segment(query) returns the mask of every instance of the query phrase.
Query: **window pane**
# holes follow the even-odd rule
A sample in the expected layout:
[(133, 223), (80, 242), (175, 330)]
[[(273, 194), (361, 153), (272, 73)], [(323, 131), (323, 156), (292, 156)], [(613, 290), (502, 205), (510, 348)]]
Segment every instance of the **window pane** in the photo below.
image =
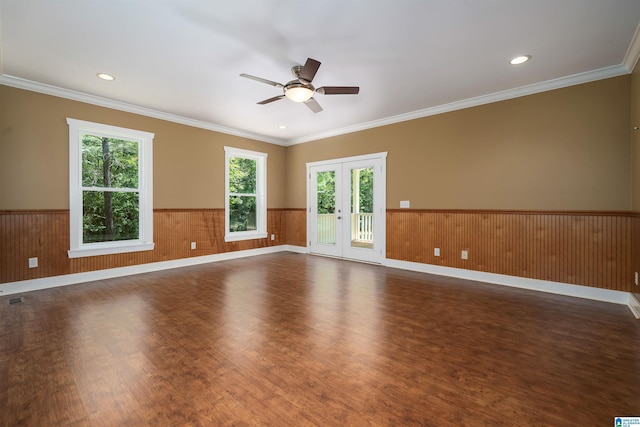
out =
[(229, 161), (229, 193), (256, 194), (256, 160), (236, 157), (232, 157)]
[(138, 188), (138, 142), (123, 140), (84, 134), (82, 140), (82, 186), (87, 187), (128, 188)]
[(83, 191), (83, 243), (89, 243), (139, 239), (139, 194), (134, 192), (109, 192)]
[(248, 231), (252, 231), (256, 230), (256, 196), (231, 196), (229, 199), (229, 232)]

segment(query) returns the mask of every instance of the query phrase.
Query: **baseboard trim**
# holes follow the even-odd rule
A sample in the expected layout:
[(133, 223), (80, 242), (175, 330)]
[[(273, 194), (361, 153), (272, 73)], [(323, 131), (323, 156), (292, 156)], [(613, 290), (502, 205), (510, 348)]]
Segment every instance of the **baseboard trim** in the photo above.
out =
[(306, 247), (299, 246), (293, 245), (284, 245), (284, 250), (291, 252), (293, 252), (303, 254), (308, 254), (309, 252), (308, 248)]
[(619, 291), (548, 281), (470, 270), (404, 261), (386, 259), (384, 265), (390, 267), (463, 279), (519, 288), (569, 296), (619, 304), (629, 305), (630, 293)]
[(297, 247), (286, 245), (280, 245), (254, 249), (221, 253), (217, 254), (179, 259), (138, 265), (56, 276), (0, 284), (0, 296), (16, 294), (94, 281), (139, 274), (183, 267), (254, 256), (285, 251), (295, 252)]
[(636, 319), (640, 319), (640, 302), (636, 297), (634, 294), (629, 294), (629, 299), (628, 306), (631, 311), (634, 315)]

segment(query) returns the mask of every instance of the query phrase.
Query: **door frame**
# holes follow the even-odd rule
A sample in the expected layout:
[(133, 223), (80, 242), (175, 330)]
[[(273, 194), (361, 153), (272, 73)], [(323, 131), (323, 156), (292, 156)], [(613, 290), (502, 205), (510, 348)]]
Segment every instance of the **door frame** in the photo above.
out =
[(306, 229), (307, 253), (316, 253), (311, 251), (311, 233), (313, 226), (311, 223), (311, 211), (312, 205), (310, 184), (311, 186), (311, 167), (329, 167), (334, 166), (342, 168), (342, 165), (346, 163), (374, 160), (379, 161), (380, 166), (380, 170), (374, 172), (374, 214), (375, 238), (374, 249), (376, 252), (376, 261), (344, 256), (344, 250), (342, 257), (346, 259), (352, 259), (358, 261), (373, 262), (382, 264), (386, 258), (386, 162), (387, 152), (381, 152), (368, 154), (306, 163), (307, 184), (306, 195), (306, 199), (307, 225)]

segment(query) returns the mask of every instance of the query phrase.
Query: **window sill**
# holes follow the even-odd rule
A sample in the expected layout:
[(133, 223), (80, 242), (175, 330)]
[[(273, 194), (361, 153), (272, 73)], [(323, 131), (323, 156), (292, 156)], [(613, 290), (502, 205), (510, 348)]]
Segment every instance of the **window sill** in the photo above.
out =
[(107, 244), (89, 248), (75, 249), (68, 250), (68, 258), (78, 258), (94, 256), (134, 252), (153, 250), (155, 245), (154, 243), (143, 243), (137, 242), (135, 243), (122, 243), (115, 245)]
[(225, 242), (239, 241), (257, 239), (262, 239), (267, 238), (268, 233), (254, 232), (238, 232), (225, 235)]

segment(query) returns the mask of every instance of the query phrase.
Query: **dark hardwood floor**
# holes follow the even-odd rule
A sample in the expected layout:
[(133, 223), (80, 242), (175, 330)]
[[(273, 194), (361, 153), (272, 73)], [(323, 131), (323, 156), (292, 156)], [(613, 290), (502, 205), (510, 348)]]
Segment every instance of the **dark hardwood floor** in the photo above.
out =
[(425, 426), (612, 426), (614, 416), (640, 416), (640, 326), (627, 307), (293, 253), (280, 253), (27, 293), (22, 304), (8, 305), (4, 295), (0, 309), (0, 426), (181, 426), (185, 425), (354, 426), (368, 425)]

